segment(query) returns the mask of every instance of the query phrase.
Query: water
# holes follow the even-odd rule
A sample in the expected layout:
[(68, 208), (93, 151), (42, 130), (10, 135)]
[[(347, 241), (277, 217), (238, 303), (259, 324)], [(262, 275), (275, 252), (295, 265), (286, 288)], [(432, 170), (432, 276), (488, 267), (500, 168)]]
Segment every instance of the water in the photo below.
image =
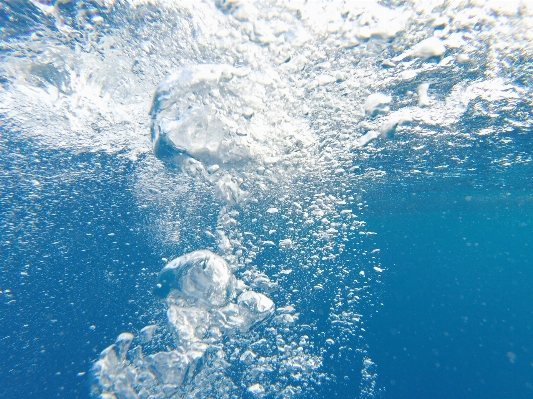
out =
[(488, 2), (359, 3), (159, 2), (1, 3), (0, 91), (2, 223), (0, 397), (42, 397), (161, 398), (165, 397), (370, 398), (530, 397), (532, 388), (530, 262), (532, 200), (531, 139), (531, 10), (528, 4)]
[[(531, 202), (520, 194), (529, 191), (530, 187), (508, 189), (507, 187), (499, 190), (460, 189), (446, 193), (447, 203), (433, 210), (424, 206), (391, 213), (373, 215), (368, 218), (369, 223), (375, 223), (388, 233), (378, 236), (383, 264), (391, 266), (391, 272), (385, 282), (384, 309), (372, 322), (372, 346), (379, 348), (374, 359), (379, 366), (380, 376), (386, 376), (387, 396), (420, 398), (427, 397), (443, 398), (456, 397), (526, 397), (530, 394), (531, 340), (531, 314), (528, 309), (532, 294), (528, 288), (532, 277), (529, 266), (531, 249)], [(411, 200), (412, 193), (404, 193), (405, 200)], [(466, 194), (473, 198), (466, 202)]]

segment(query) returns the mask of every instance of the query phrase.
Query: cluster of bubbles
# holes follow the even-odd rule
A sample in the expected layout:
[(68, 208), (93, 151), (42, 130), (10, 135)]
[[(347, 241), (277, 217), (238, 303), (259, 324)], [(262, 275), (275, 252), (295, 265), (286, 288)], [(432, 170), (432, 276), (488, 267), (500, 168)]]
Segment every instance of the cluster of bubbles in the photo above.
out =
[[(275, 307), (271, 299), (252, 290), (241, 281), (235, 278), (228, 264), (224, 259), (208, 250), (199, 250), (176, 258), (162, 269), (154, 293), (164, 299), (167, 305), (168, 324), (174, 338), (174, 349), (143, 356), (142, 345), (137, 346), (131, 351), (130, 361), (126, 361), (127, 354), (134, 337), (130, 332), (119, 335), (116, 343), (103, 351), (93, 368), (93, 376), (97, 382), (94, 386), (94, 393), (102, 397), (110, 397), (114, 394), (120, 398), (165, 398), (184, 391), (183, 384), (195, 380), (206, 356), (211, 356), (210, 364), (217, 358), (220, 363), (224, 358), (219, 352), (224, 337), (247, 332), (265, 319), (274, 315)], [(156, 326), (151, 324), (140, 331), (141, 342), (146, 343), (152, 339)], [(250, 363), (257, 356), (252, 350), (247, 350), (239, 357), (243, 362)], [(265, 392), (265, 388), (257, 383), (248, 388), (254, 392)], [(229, 393), (222, 387), (219, 398)], [(283, 309), (280, 314), (290, 313), (291, 310)]]

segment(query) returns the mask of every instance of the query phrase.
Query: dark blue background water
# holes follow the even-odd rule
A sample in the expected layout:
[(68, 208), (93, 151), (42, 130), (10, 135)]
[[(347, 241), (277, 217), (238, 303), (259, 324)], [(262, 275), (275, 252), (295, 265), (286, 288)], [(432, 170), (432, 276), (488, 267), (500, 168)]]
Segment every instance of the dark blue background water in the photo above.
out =
[[(508, 185), (486, 189), (459, 184), (448, 192), (428, 194), (419, 201), (410, 189), (397, 192), (388, 204), (376, 200), (373, 208), (371, 200), (367, 220), (379, 234), (376, 239), (381, 250), (381, 261), (387, 272), (384, 277), (383, 310), (372, 318), (370, 345), (387, 398), (533, 398), (533, 207), (531, 183), (526, 174), (520, 185)], [(519, 180), (520, 176), (508, 175), (509, 180)]]
[[(381, 250), (381, 266), (387, 269), (380, 288), (383, 307), (367, 323), (369, 354), (378, 366), (378, 382), (388, 398), (528, 398), (533, 394), (532, 313), (533, 294), (532, 243), (533, 205), (529, 180), (518, 176), (519, 186), (492, 185), (489, 190), (456, 185), (455, 190), (415, 192), (416, 186), (388, 187), (389, 195), (369, 193), (366, 220), (371, 230), (377, 231), (376, 244)], [(0, 397), (76, 398), (88, 396), (87, 374), (92, 360), (123, 331), (134, 331), (153, 321), (147, 310), (157, 307), (149, 291), (154, 273), (162, 266), (161, 255), (142, 229), (146, 216), (139, 212), (131, 191), (134, 166), (127, 161), (101, 154), (79, 155), (37, 150), (29, 143), (4, 142), (2, 148), (2, 247), (1, 290), (10, 289), (13, 293), (1, 296)], [(330, 387), (324, 391), (331, 396), (344, 397), (356, 388), (343, 383), (338, 392)], [(81, 174), (70, 182), (58, 175)], [(141, 272), (145, 267), (154, 272)]]
[[(0, 287), (4, 292), (0, 297), (0, 398), (79, 398), (88, 397), (87, 374), (77, 375), (89, 370), (98, 353), (113, 342), (119, 332), (139, 329), (151, 321), (144, 311), (154, 305), (149, 291), (151, 281), (141, 269), (147, 265), (156, 270), (163, 262), (153, 254), (141, 229), (143, 217), (134, 203), (129, 183), (133, 170), (132, 165), (115, 157), (99, 154), (76, 155), (63, 152), (38, 150), (29, 143), (5, 141), (1, 145), (2, 179), (0, 183), (2, 221)], [(78, 176), (69, 181), (68, 176)]]

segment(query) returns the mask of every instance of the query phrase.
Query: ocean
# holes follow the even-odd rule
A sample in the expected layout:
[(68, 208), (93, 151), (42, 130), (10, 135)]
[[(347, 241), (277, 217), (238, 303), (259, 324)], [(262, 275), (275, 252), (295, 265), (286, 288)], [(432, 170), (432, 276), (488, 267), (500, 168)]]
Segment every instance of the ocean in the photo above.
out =
[(533, 396), (532, 305), (533, 185), (531, 76), (533, 11), (527, 2), (463, 1), (406, 2), (133, 1), (35, 2), (0, 2), (0, 246), (0, 397), (135, 399), (194, 398), (528, 398)]

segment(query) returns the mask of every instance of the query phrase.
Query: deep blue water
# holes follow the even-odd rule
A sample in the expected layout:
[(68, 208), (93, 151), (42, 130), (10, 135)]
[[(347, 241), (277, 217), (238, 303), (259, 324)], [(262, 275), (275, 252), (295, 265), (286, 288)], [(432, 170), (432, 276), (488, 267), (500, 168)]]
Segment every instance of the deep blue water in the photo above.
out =
[[(33, 149), (31, 143), (20, 144), (6, 141), (2, 146), (2, 232), (0, 282), (4, 293), (1, 297), (0, 350), (0, 397), (83, 398), (89, 395), (87, 373), (98, 353), (110, 344), (120, 332), (142, 327), (150, 321), (143, 310), (151, 306), (150, 282), (144, 281), (140, 271), (145, 265), (160, 264), (139, 227), (143, 218), (132, 201), (132, 196), (126, 184), (132, 175), (132, 165), (101, 154), (79, 155)], [(64, 178), (82, 172), (86, 178), (75, 178), (69, 182)], [(33, 180), (40, 181), (37, 187)]]
[[(376, 211), (368, 215), (367, 220), (379, 233), (376, 239), (381, 251), (381, 264), (389, 270), (384, 279), (383, 296), (384, 308), (372, 320), (370, 345), (379, 368), (380, 381), (386, 388), (386, 398), (528, 398), (533, 396), (533, 312), (531, 306), (533, 302), (533, 260), (533, 204), (531, 200), (531, 183), (519, 187), (503, 187), (488, 190), (459, 188), (434, 203), (420, 202), (404, 209)], [(412, 192), (398, 193), (398, 203), (414, 203)]]
[[(371, 247), (380, 248), (380, 265), (387, 270), (377, 288), (383, 306), (367, 322), (369, 356), (377, 363), (378, 381), (384, 398), (527, 398), (532, 395), (533, 271), (532, 267), (533, 207), (530, 181), (516, 178), (520, 185), (493, 185), (488, 189), (457, 185), (454, 190), (440, 191), (438, 181), (431, 182), (436, 191), (415, 192), (417, 186), (394, 185), (369, 193), (365, 218), (370, 229), (377, 232)], [(34, 149), (31, 143), (5, 142), (2, 147), (2, 241), (2, 280), (0, 397), (79, 398), (88, 396), (88, 371), (97, 355), (122, 331), (135, 331), (154, 321), (152, 310), (158, 306), (150, 292), (156, 273), (163, 264), (160, 249), (146, 235), (146, 217), (134, 202), (130, 185), (136, 166), (127, 161), (101, 154), (71, 154)], [(321, 397), (352, 397), (357, 390), (354, 382), (340, 380), (319, 390)], [(310, 298), (310, 305), (327, 315), (330, 303), (327, 297)], [(355, 363), (352, 370), (336, 370), (340, 374), (357, 375), (361, 365)], [(70, 182), (56, 177), (82, 172), (83, 176)], [(324, 365), (335, 371), (334, 357)]]

